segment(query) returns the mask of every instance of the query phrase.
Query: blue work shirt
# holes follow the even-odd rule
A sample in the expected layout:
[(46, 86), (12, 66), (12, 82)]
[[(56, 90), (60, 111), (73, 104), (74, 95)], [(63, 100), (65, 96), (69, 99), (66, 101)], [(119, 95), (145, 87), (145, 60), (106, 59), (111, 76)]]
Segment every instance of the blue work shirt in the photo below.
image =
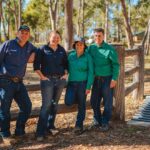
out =
[(29, 42), (28, 42), (22, 47), (18, 44), (18, 40), (17, 38), (15, 39), (4, 42), (1, 46), (0, 44), (0, 76), (3, 75), (1, 76), (18, 77), (23, 78), (23, 77), (25, 74), (27, 63), (30, 56), (32, 52), (36, 52), (36, 47), (34, 46)]
[(56, 75), (60, 75), (60, 76), (64, 75), (65, 71), (66, 69), (67, 71), (68, 66), (67, 55), (65, 49), (61, 46), (59, 44), (57, 48), (55, 52), (52, 48), (50, 48), (48, 44), (46, 45), (44, 45), (37, 50), (39, 51), (37, 51), (34, 63), (34, 70), (40, 70), (43, 74), (43, 75), (47, 76)]

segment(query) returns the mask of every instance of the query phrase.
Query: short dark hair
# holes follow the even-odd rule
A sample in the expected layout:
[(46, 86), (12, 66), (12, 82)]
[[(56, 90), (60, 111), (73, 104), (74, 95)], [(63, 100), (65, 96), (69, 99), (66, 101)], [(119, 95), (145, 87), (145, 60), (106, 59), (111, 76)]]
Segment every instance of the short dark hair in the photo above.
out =
[(96, 32), (102, 32), (104, 36), (104, 29), (102, 28), (95, 28), (94, 30), (94, 34)]

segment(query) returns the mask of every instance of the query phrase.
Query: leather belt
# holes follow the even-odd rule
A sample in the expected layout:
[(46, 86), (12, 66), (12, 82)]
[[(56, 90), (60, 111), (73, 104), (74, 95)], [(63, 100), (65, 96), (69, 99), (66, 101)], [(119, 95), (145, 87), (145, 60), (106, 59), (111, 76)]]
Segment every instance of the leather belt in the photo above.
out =
[(54, 75), (49, 75), (46, 77), (51, 78), (58, 78), (58, 79), (62, 77), (62, 75), (56, 75), (58, 74)]
[(10, 81), (11, 80), (16, 83), (24, 81), (22, 80), (24, 79), (17, 77), (10, 77)]
[(10, 80), (16, 83), (24, 81), (23, 80), (23, 79), (19, 77), (15, 77), (5, 76), (0, 76), (0, 79), (5, 79)]

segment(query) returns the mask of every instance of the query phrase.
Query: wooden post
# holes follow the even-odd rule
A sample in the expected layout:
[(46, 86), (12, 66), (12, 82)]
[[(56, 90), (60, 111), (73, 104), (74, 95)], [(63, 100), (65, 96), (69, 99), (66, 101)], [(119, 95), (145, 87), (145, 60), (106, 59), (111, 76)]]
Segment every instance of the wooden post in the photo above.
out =
[(125, 86), (124, 82), (125, 76), (125, 49), (123, 45), (114, 45), (114, 46), (116, 49), (118, 53), (119, 60), (120, 66), (120, 71), (119, 76), (117, 82), (117, 87), (116, 85), (114, 95), (115, 99), (115, 103), (114, 116), (115, 119), (123, 121), (125, 120)]
[(139, 49), (140, 49), (139, 53), (138, 57), (139, 55), (139, 77), (138, 92), (138, 100), (143, 100), (144, 90), (144, 50), (143, 46), (140, 46)]

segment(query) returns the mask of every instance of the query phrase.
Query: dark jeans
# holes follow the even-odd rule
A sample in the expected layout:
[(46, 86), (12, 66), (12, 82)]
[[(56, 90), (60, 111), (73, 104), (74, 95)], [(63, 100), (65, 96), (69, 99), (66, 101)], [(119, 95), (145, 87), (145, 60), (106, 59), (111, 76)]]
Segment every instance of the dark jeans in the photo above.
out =
[[(95, 120), (100, 124), (109, 124), (109, 120), (111, 119), (112, 113), (113, 96), (113, 90), (114, 89), (110, 88), (110, 83), (112, 79), (112, 76), (107, 76), (105, 77), (100, 77), (96, 78), (95, 76), (95, 78), (92, 90), (91, 99), (91, 104), (94, 114), (94, 120)], [(103, 98), (104, 108), (104, 110), (102, 114), (101, 113), (100, 106), (102, 98)]]
[(86, 108), (86, 93), (85, 95), (86, 87), (86, 83), (88, 82), (84, 81), (70, 81), (67, 86), (67, 88), (65, 98), (65, 104), (69, 106), (74, 105), (72, 104), (77, 103), (78, 105), (78, 112), (77, 116), (76, 125), (74, 126), (78, 127), (81, 127), (82, 129), (83, 125), (83, 122), (85, 118)]
[(16, 83), (8, 79), (0, 79), (0, 105), (1, 103), (0, 110), (0, 115), (1, 135), (4, 137), (8, 137), (11, 135), (10, 130), (10, 109), (13, 98), (14, 99), (18, 105), (20, 110), (19, 114), (17, 119), (16, 126), (15, 134), (17, 135), (21, 135), (25, 134), (25, 124), (27, 120), (28, 119), (31, 112), (31, 109), (32, 105), (26, 89), (26, 88), (22, 82), (20, 82)]
[(49, 80), (45, 80), (41, 81), (41, 88), (42, 100), (42, 104), (40, 113), (37, 128), (37, 136), (44, 136), (48, 128), (49, 129), (54, 128), (54, 124), (57, 111), (57, 107), (58, 103), (59, 100), (64, 87), (66, 86), (66, 80), (57, 78), (50, 78)]

